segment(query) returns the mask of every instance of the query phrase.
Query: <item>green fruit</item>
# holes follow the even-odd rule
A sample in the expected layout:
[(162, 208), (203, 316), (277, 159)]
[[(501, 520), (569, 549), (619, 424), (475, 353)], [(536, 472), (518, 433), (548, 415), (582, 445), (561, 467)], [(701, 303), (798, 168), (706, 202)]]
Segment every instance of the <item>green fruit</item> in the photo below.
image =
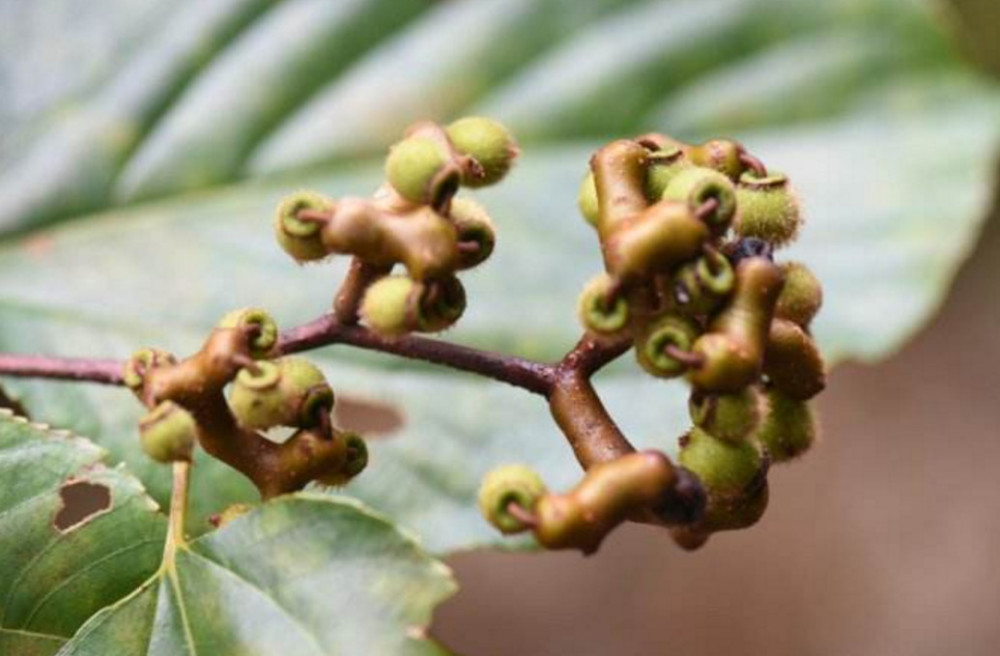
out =
[(427, 333), (440, 332), (454, 325), (464, 312), (466, 305), (466, 296), (464, 287), (457, 277), (452, 275), (418, 285), (417, 289), (418, 295), (416, 321), (409, 329)]
[(483, 117), (465, 117), (452, 123), (446, 128), (447, 134), (458, 151), (473, 158), (480, 166), (482, 174), (473, 176), (467, 171), (462, 183), (466, 186), (473, 187), (489, 186), (500, 181), (510, 170), (519, 153), (519, 149), (513, 137), (507, 129), (497, 121)]
[(700, 316), (712, 314), (731, 293), (735, 285), (735, 273), (727, 257), (721, 253), (713, 249), (696, 260), (681, 267), (674, 276), (674, 296), (680, 309), (689, 315)]
[(678, 315), (671, 314), (662, 317), (645, 328), (635, 341), (636, 358), (641, 367), (653, 376), (668, 378), (679, 376), (687, 371), (689, 365), (667, 353), (667, 347), (672, 346), (681, 351), (690, 352), (700, 332), (698, 325), (689, 319)]
[(402, 197), (414, 203), (431, 205), (436, 207), (452, 196), (459, 186), (461, 175), (459, 167), (451, 161), (443, 146), (429, 137), (411, 136), (397, 143), (389, 150), (385, 169), (388, 182)]
[(474, 201), (464, 198), (454, 198), (451, 204), (449, 215), (458, 233), (458, 242), (460, 247), (464, 244), (472, 244), (476, 245), (476, 250), (460, 250), (459, 257), (459, 269), (467, 269), (472, 268), (480, 264), (490, 257), (495, 247), (496, 237), (495, 229), (491, 218), (482, 206)]
[(588, 173), (581, 182), (578, 193), (577, 202), (581, 214), (590, 225), (596, 228), (598, 224), (599, 216), (599, 203), (597, 195), (596, 185), (593, 173)]
[(316, 222), (300, 220), (297, 214), (303, 210), (312, 210), (331, 214), (334, 209), (334, 201), (317, 193), (306, 191), (297, 191), (283, 199), (277, 208), (274, 225), (275, 235), (281, 247), (296, 260), (300, 262), (319, 260), (329, 255), (321, 239), (322, 225)]
[(334, 394), (321, 371), (305, 358), (287, 357), (279, 360), (258, 362), (254, 370), (246, 367), (240, 371), (233, 383), (229, 403), (240, 424), (249, 429), (264, 430), (277, 426), (313, 427), (322, 423), (318, 413), (329, 413), (334, 405)]
[(346, 459), (337, 469), (316, 479), (320, 484), (332, 487), (340, 487), (345, 485), (362, 472), (367, 466), (369, 458), (369, 452), (365, 440), (356, 433), (348, 431), (338, 435), (334, 438), (346, 441)]
[(403, 334), (408, 331), (408, 318), (412, 301), (411, 296), (417, 284), (405, 275), (392, 275), (383, 277), (368, 287), (360, 308), (360, 313), (366, 325), (379, 334), (390, 336)]
[(663, 147), (648, 154), (646, 160), (647, 167), (645, 177), (645, 193), (648, 200), (655, 203), (661, 200), (666, 189), (678, 174), (689, 168), (691, 164), (684, 156), (681, 148), (675, 145), (664, 145)]
[(146, 373), (150, 370), (158, 367), (174, 365), (178, 362), (172, 354), (155, 348), (144, 348), (135, 352), (126, 362), (123, 368), (123, 382), (134, 392), (140, 390), (144, 383)]
[(509, 512), (508, 507), (512, 502), (528, 512), (532, 512), (539, 501), (547, 492), (545, 484), (537, 473), (525, 466), (515, 464), (502, 466), (494, 469), (485, 476), (479, 489), (478, 498), (479, 507), (484, 518), (504, 534), (517, 533), (531, 528)]
[(736, 442), (746, 439), (759, 425), (761, 398), (755, 387), (748, 387), (738, 392), (722, 395), (693, 393), (689, 402), (690, 415), (695, 425), (719, 439), (732, 442)]
[(776, 390), (770, 390), (766, 395), (766, 412), (756, 435), (762, 447), (765, 448), (774, 462), (786, 462), (799, 456), (808, 450), (817, 439), (817, 424), (810, 402), (793, 399)]
[(626, 327), (629, 317), (628, 301), (619, 294), (609, 301), (609, 291), (613, 284), (613, 280), (605, 274), (601, 274), (588, 282), (581, 293), (578, 302), (578, 315), (581, 323), (585, 329), (597, 333), (613, 333), (621, 330)]
[(789, 262), (782, 265), (785, 276), (785, 282), (775, 308), (775, 317), (791, 321), (806, 329), (821, 308), (823, 297), (822, 288), (820, 283), (813, 273), (804, 264), (797, 262)]
[(715, 234), (722, 234), (727, 230), (736, 212), (737, 205), (736, 190), (731, 180), (720, 172), (704, 167), (691, 167), (677, 173), (661, 195), (664, 200), (672, 200), (685, 202), (695, 212), (711, 199), (717, 203), (715, 209), (701, 217)]
[(757, 448), (752, 442), (745, 440), (736, 442), (720, 439), (695, 426), (682, 440), (679, 458), (680, 464), (699, 477), (709, 496), (710, 506), (714, 497), (726, 497), (738, 495), (752, 486), (759, 477), (762, 470), (762, 458)]
[(739, 215), (735, 225), (735, 230), (740, 236), (757, 238), (779, 247), (794, 241), (802, 224), (801, 208), (798, 198), (783, 174), (773, 172), (766, 177), (758, 178), (750, 171), (741, 176), (737, 192)]
[(143, 451), (151, 458), (159, 462), (166, 463), (177, 461), (187, 461), (191, 459), (193, 447), (197, 439), (198, 427), (192, 415), (179, 405), (171, 401), (164, 401), (139, 421), (140, 441)]
[(218, 328), (227, 329), (241, 329), (251, 331), (253, 335), (250, 344), (251, 355), (255, 358), (267, 357), (277, 345), (279, 337), (278, 327), (272, 316), (263, 309), (255, 308), (243, 308), (238, 310), (234, 310), (226, 314), (217, 325)]

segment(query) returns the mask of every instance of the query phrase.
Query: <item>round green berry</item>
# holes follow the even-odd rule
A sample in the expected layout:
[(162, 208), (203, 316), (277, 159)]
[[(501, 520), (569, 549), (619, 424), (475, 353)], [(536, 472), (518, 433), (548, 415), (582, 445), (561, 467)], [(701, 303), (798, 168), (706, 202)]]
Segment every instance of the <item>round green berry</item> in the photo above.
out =
[(478, 498), (479, 507), (484, 518), (504, 534), (517, 533), (528, 529), (521, 519), (510, 513), (509, 508), (512, 503), (527, 512), (532, 512), (539, 501), (547, 492), (544, 482), (536, 472), (523, 465), (513, 464), (499, 467), (492, 470), (485, 476), (479, 489)]
[(680, 309), (690, 315), (703, 316), (711, 314), (731, 293), (735, 285), (735, 273), (727, 257), (718, 251), (712, 250), (696, 260), (681, 267), (674, 276), (674, 296)]
[(766, 412), (756, 435), (762, 447), (765, 448), (774, 462), (785, 462), (795, 458), (806, 452), (817, 439), (817, 425), (811, 404), (807, 401), (797, 400), (772, 389), (766, 395)]
[(782, 265), (785, 278), (783, 287), (776, 304), (775, 311), (775, 317), (789, 320), (804, 328), (808, 327), (811, 322), (822, 306), (823, 296), (821, 284), (813, 273), (804, 264), (797, 262), (789, 262)]
[(363, 438), (356, 433), (348, 431), (335, 437), (335, 439), (343, 439), (346, 444), (346, 458), (336, 469), (323, 475), (316, 479), (320, 484), (332, 487), (340, 487), (345, 485), (358, 475), (368, 466), (369, 454), (367, 444)]
[(449, 215), (456, 228), (460, 250), (459, 257), (459, 269), (467, 269), (475, 267), (488, 259), (494, 250), (496, 239), (495, 229), (492, 221), (485, 209), (478, 202), (465, 198), (454, 198), (451, 204)]
[(417, 294), (415, 323), (408, 328), (416, 331), (430, 333), (443, 331), (455, 324), (464, 312), (467, 300), (464, 287), (458, 277), (453, 275), (419, 284), (417, 288)]
[(253, 336), (250, 342), (251, 355), (256, 358), (267, 357), (277, 345), (279, 337), (278, 327), (272, 316), (264, 310), (259, 308), (244, 308), (228, 312), (217, 325), (218, 328), (229, 329), (242, 329), (251, 332)]
[(412, 312), (411, 307), (415, 300), (413, 293), (416, 288), (416, 282), (404, 275), (390, 275), (379, 279), (366, 290), (360, 309), (360, 313), (366, 325), (379, 334), (390, 336), (403, 334), (409, 330), (409, 316)]
[(778, 247), (788, 244), (796, 238), (802, 223), (800, 204), (797, 196), (783, 174), (773, 172), (766, 177), (758, 177), (752, 172), (747, 172), (741, 177), (737, 192), (739, 215), (735, 225), (735, 230), (741, 237), (757, 238)]
[(636, 358), (641, 367), (651, 375), (664, 378), (676, 377), (687, 371), (688, 365), (669, 352), (671, 347), (683, 352), (690, 352), (700, 332), (698, 325), (689, 319), (675, 314), (668, 314), (647, 326), (636, 340), (635, 347)]
[(140, 440), (143, 451), (151, 458), (159, 462), (187, 461), (191, 459), (193, 447), (196, 441), (198, 428), (194, 418), (188, 411), (172, 401), (164, 401), (141, 419), (139, 424)]
[(334, 394), (321, 371), (305, 358), (287, 357), (274, 361), (264, 361), (257, 363), (255, 367), (241, 369), (234, 382), (229, 399), (230, 406), (241, 425), (253, 429), (264, 430), (277, 426), (312, 427), (321, 423), (319, 412), (329, 413), (334, 404)]
[(298, 191), (284, 198), (277, 208), (274, 224), (275, 236), (283, 250), (299, 262), (319, 260), (329, 255), (321, 239), (321, 224), (314, 221), (308, 221), (298, 218), (300, 212), (307, 210), (325, 213), (332, 213), (334, 209), (334, 201), (320, 194), (309, 191)]
[(613, 333), (621, 330), (626, 327), (629, 317), (629, 310), (627, 300), (619, 294), (609, 299), (611, 289), (614, 283), (612, 279), (604, 273), (587, 282), (578, 300), (578, 315), (582, 325), (587, 330), (597, 333)]
[(747, 387), (741, 391), (730, 394), (705, 394), (697, 392), (693, 393), (689, 402), (689, 411), (694, 424), (719, 439), (732, 442), (738, 442), (750, 436), (759, 424), (761, 399), (758, 390), (753, 387)]
[(446, 128), (447, 134), (458, 151), (473, 158), (479, 165), (478, 175), (466, 175), (462, 181), (464, 185), (471, 187), (481, 187), (497, 183), (508, 173), (519, 153), (519, 149), (513, 137), (507, 129), (497, 121), (483, 117), (466, 117), (455, 121)]
[(715, 170), (703, 167), (690, 167), (674, 175), (662, 195), (662, 199), (686, 202), (692, 210), (698, 210), (710, 201), (714, 201), (715, 208), (700, 216), (715, 234), (721, 234), (727, 230), (736, 212), (737, 204), (735, 186), (727, 176)]
[(411, 202), (438, 206), (453, 195), (459, 185), (461, 176), (459, 169), (448, 157), (443, 146), (429, 137), (411, 136), (397, 143), (390, 149), (386, 162), (386, 175), (389, 183), (400, 195)]
[(710, 501), (715, 496), (732, 496), (740, 494), (754, 483), (762, 470), (762, 458), (757, 448), (752, 442), (745, 440), (736, 442), (720, 439), (700, 428), (694, 427), (687, 435), (682, 438), (679, 458), (680, 464), (698, 476), (709, 495)]

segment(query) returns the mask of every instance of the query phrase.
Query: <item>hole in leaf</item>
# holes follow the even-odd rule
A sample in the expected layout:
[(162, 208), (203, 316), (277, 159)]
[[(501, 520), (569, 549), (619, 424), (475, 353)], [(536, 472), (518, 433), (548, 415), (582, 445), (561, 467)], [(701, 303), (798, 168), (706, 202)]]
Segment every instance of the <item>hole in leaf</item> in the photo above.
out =
[(111, 508), (112, 504), (110, 491), (107, 486), (83, 481), (77, 481), (64, 484), (60, 490), (62, 505), (52, 523), (59, 532), (65, 533), (80, 527)]
[(364, 398), (340, 395), (337, 399), (334, 412), (334, 417), (337, 425), (345, 429), (356, 431), (366, 438), (373, 437), (387, 437), (399, 431), (405, 425), (405, 419), (400, 409), (391, 404)]

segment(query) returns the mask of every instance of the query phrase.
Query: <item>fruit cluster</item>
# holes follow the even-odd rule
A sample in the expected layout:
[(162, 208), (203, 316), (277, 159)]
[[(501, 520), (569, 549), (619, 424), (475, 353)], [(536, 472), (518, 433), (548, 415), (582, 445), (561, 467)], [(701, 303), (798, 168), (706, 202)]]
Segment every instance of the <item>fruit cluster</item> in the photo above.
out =
[[(151, 411), (140, 421), (140, 439), (143, 450), (156, 461), (191, 460), (193, 445), (200, 444), (208, 453), (238, 469), (254, 482), (264, 498), (296, 490), (313, 481), (329, 485), (342, 485), (359, 473), (367, 464), (367, 448), (359, 435), (332, 427), (330, 417), (334, 404), (334, 393), (319, 369), (302, 357), (273, 357), (278, 345), (278, 329), (273, 319), (262, 310), (250, 308), (229, 312), (208, 337), (200, 351), (181, 361), (165, 351), (149, 348), (138, 351), (125, 363), (124, 382)], [(284, 426), (295, 430), (288, 440), (278, 443), (258, 432)]]
[[(578, 302), (579, 319), (588, 333), (631, 342), (640, 367), (657, 378), (685, 378), (691, 387), (690, 412), (694, 427), (680, 439), (680, 464), (698, 476), (707, 494), (707, 507), (700, 521), (671, 528), (676, 541), (688, 549), (702, 545), (713, 532), (746, 527), (758, 521), (767, 504), (767, 471), (770, 463), (789, 460), (805, 451), (815, 439), (815, 423), (808, 401), (825, 387), (824, 363), (808, 329), (822, 302), (821, 285), (805, 265), (795, 262), (776, 264), (771, 253), (794, 240), (802, 224), (799, 200), (784, 175), (769, 171), (739, 143), (721, 139), (690, 146), (664, 135), (652, 134), (608, 144), (594, 154), (579, 192), (579, 210), (597, 232), (606, 271), (586, 285)], [(488, 475), (481, 489), (481, 507), (487, 519), (505, 533), (532, 530), (543, 547), (593, 550), (614, 526), (654, 503), (666, 484), (665, 456), (644, 452), (591, 468), (579, 486), (567, 495), (549, 495), (536, 475), (521, 467), (503, 468)]]
[[(409, 332), (436, 332), (450, 327), (465, 309), (465, 291), (456, 273), (482, 264), (494, 250), (495, 238), (493, 223), (485, 210), (471, 199), (454, 197), (460, 186), (475, 188), (495, 184), (508, 173), (518, 153), (515, 141), (501, 124), (482, 117), (467, 117), (443, 127), (427, 121), (410, 126), (404, 138), (390, 149), (385, 165), (386, 181), (371, 198), (344, 197), (335, 201), (309, 191), (288, 196), (279, 209), (275, 224), (276, 237), (286, 252), (299, 262), (319, 260), (333, 254), (347, 254), (367, 267), (374, 281), (368, 286), (360, 309), (366, 324), (381, 335), (396, 335)], [(405, 268), (405, 274), (391, 274), (396, 264)]]

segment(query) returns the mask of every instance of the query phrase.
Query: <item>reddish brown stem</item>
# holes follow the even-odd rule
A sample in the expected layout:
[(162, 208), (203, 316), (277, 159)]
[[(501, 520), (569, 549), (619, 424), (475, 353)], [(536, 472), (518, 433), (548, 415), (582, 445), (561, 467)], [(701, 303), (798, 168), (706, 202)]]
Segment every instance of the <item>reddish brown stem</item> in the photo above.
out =
[(333, 309), (338, 322), (347, 325), (356, 325), (360, 319), (359, 312), (360, 306), (367, 288), (375, 281), (389, 272), (387, 267), (379, 267), (366, 263), (358, 258), (352, 258), (349, 270), (335, 297)]
[(383, 337), (361, 326), (340, 324), (334, 316), (328, 315), (283, 334), (278, 347), (282, 353), (293, 353), (310, 350), (326, 345), (343, 344), (445, 366), (490, 378), (545, 396), (549, 395), (554, 380), (555, 366), (522, 358), (485, 351), (479, 349), (416, 336), (405, 336), (393, 338)]
[(0, 374), (17, 377), (40, 378), (73, 381), (83, 381), (111, 385), (123, 385), (122, 370), (124, 363), (118, 360), (78, 358), (64, 358), (26, 355), (0, 354)]

